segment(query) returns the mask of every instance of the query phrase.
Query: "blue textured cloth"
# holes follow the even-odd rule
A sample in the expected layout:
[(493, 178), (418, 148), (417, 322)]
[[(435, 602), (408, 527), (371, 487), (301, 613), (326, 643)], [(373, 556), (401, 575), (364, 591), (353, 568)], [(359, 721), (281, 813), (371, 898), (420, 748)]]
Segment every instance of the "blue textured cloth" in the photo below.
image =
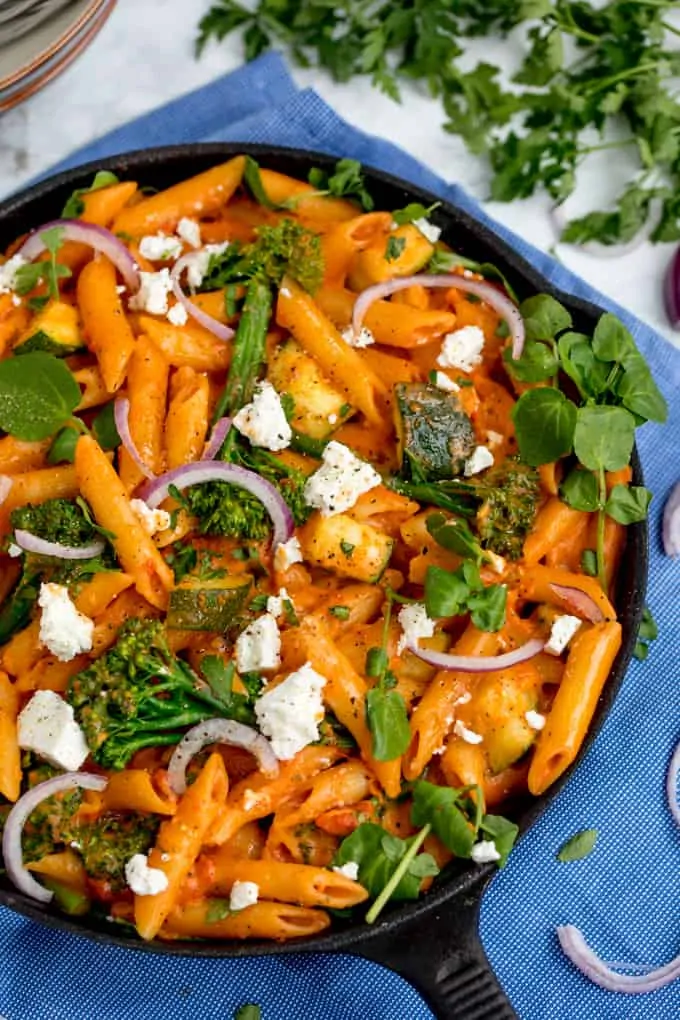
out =
[[(677, 907), (680, 843), (664, 802), (664, 778), (669, 756), (679, 737), (677, 674), (680, 619), (677, 598), (680, 564), (663, 557), (658, 536), (662, 504), (680, 473), (680, 400), (680, 352), (550, 258), (490, 220), (460, 188), (442, 180), (394, 146), (348, 127), (312, 90), (297, 92), (280, 57), (270, 55), (105, 137), (73, 155), (59, 169), (110, 154), (151, 145), (195, 141), (244, 141), (306, 147), (353, 158), (403, 177), (463, 207), (504, 237), (560, 288), (612, 309), (628, 324), (670, 402), (672, 415), (666, 427), (646, 426), (639, 439), (647, 483), (652, 490), (650, 603), (661, 632), (645, 664), (633, 663), (606, 726), (564, 792), (513, 853), (506, 869), (495, 878), (483, 901), (481, 928), (485, 948), (502, 984), (522, 1020), (669, 1020), (680, 1016), (680, 983), (647, 996), (622, 996), (603, 991), (585, 981), (559, 952), (554, 926), (571, 921), (582, 929), (591, 945), (609, 961), (660, 965), (680, 951), (680, 926)], [(405, 982), (377, 966), (347, 957), (290, 957), (278, 960), (212, 961), (158, 958), (100, 946), (37, 926), (0, 909), (0, 1011), (10, 1020), (225, 1020), (244, 1000), (262, 1003), (266, 1020), (429, 1020), (431, 1012)], [(595, 826), (600, 831), (595, 852), (584, 861), (559, 865), (554, 858), (556, 849), (578, 829)]]

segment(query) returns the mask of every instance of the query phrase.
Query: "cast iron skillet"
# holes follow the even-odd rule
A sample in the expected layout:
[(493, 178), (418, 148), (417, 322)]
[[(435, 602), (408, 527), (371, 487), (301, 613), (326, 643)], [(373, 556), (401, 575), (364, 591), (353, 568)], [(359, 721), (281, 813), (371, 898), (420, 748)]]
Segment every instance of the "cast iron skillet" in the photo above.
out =
[[(393, 908), (374, 926), (356, 924), (305, 940), (294, 940), (287, 944), (203, 942), (142, 943), (103, 922), (90, 919), (72, 919), (42, 907), (15, 890), (6, 879), (0, 879), (0, 903), (37, 921), (103, 942), (156, 953), (210, 957), (241, 957), (309, 951), (349, 952), (386, 965), (410, 980), (424, 995), (441, 1020), (511, 1020), (515, 1016), (488, 963), (478, 936), (478, 913), (482, 894), (494, 871), (492, 864), (481, 867), (456, 861), (419, 902)], [(312, 152), (256, 145), (204, 144), (151, 149), (112, 157), (61, 174), (28, 189), (0, 205), (0, 251), (20, 234), (56, 217), (74, 188), (89, 185), (96, 169), (107, 169), (160, 190), (242, 152), (250, 153), (264, 166), (305, 180), (311, 166), (333, 167), (334, 159)], [(591, 332), (601, 311), (591, 304), (560, 293), (494, 233), (460, 209), (444, 202), (431, 217), (443, 230), (442, 239), (470, 258), (496, 263), (521, 297), (543, 291), (552, 294), (572, 312), (576, 329)], [(633, 651), (644, 601), (648, 563), (647, 533), (644, 523), (628, 528), (629, 538), (621, 567), (618, 605), (625, 638), (578, 760), (585, 754), (611, 708)], [(378, 209), (398, 209), (415, 200), (429, 207), (437, 198), (381, 171), (370, 170), (365, 177)], [(568, 780), (571, 769), (543, 796), (518, 803), (515, 814), (523, 833), (536, 820)], [(635, 483), (642, 484), (640, 464), (634, 455)]]

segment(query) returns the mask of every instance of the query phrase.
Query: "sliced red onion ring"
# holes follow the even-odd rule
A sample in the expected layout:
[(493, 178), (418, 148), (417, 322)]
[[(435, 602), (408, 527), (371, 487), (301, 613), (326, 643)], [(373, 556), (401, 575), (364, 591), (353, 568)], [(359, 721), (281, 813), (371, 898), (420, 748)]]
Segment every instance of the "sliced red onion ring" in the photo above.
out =
[(114, 421), (123, 446), (138, 468), (147, 479), (154, 479), (156, 476), (143, 460), (135, 444), (130, 431), (129, 422), (130, 401), (124, 397), (118, 397), (114, 403)]
[(191, 252), (181, 257), (172, 268), (170, 276), (173, 293), (177, 300), (184, 308), (189, 316), (219, 339), (223, 341), (229, 341), (234, 335), (234, 330), (225, 324), (221, 323), (205, 312), (189, 299), (182, 289), (180, 281), (182, 272), (195, 260), (197, 253)]
[(13, 486), (13, 477), (6, 475), (0, 475), (0, 506), (4, 503), (8, 496)]
[(110, 231), (102, 227), (76, 220), (66, 219), (59, 219), (44, 224), (32, 232), (19, 250), (17, 254), (29, 261), (33, 261), (47, 249), (41, 235), (48, 230), (56, 229), (63, 230), (63, 240), (87, 245), (100, 252), (117, 268), (131, 292), (137, 292), (140, 282), (139, 272), (133, 257), (122, 241)]
[(14, 541), (19, 547), (27, 552), (38, 555), (70, 560), (85, 560), (97, 556), (103, 551), (105, 544), (102, 539), (80, 547), (72, 547), (45, 540), (24, 529), (16, 529), (14, 533)]
[(27, 895), (45, 904), (51, 901), (53, 893), (40, 884), (24, 866), (21, 841), (23, 828), (28, 818), (40, 803), (53, 795), (75, 789), (102, 791), (106, 788), (108, 781), (105, 777), (92, 774), (70, 772), (47, 780), (33, 787), (17, 801), (7, 816), (2, 841), (2, 853), (9, 878), (18, 889)]
[(469, 672), (488, 672), (508, 668), (533, 658), (543, 650), (545, 642), (537, 637), (528, 641), (520, 647), (509, 652), (495, 656), (466, 656), (444, 653), (418, 646), (415, 642), (410, 642), (407, 647), (415, 655), (429, 664), (439, 669)]
[(666, 790), (668, 803), (670, 811), (677, 825), (680, 826), (680, 806), (678, 792), (678, 786), (680, 779), (680, 744), (678, 744), (671, 758), (668, 769), (666, 780)]
[(670, 557), (680, 556), (680, 481), (674, 487), (664, 506), (662, 525), (662, 536), (664, 551)]
[(457, 289), (474, 295), (485, 301), (502, 318), (507, 322), (512, 338), (512, 356), (515, 360), (520, 357), (524, 346), (525, 336), (524, 324), (518, 308), (512, 300), (490, 283), (470, 280), (455, 274), (420, 274), (391, 280), (371, 286), (363, 291), (356, 300), (353, 311), (352, 328), (355, 336), (359, 334), (366, 312), (372, 303), (414, 285), (435, 288)]
[(213, 428), (209, 439), (205, 447), (201, 460), (214, 460), (223, 445), (232, 423), (231, 417), (223, 417), (217, 421)]
[(602, 622), (605, 618), (602, 609), (590, 595), (578, 588), (551, 583), (549, 587), (566, 605), (575, 615), (592, 623)]
[(254, 755), (263, 774), (269, 778), (275, 778), (279, 771), (279, 763), (268, 740), (254, 729), (232, 720), (221, 718), (214, 718), (198, 724), (185, 733), (173, 753), (168, 766), (168, 780), (173, 791), (179, 796), (186, 791), (186, 770), (191, 759), (206, 745), (217, 743), (243, 748)]
[(675, 329), (680, 329), (680, 248), (678, 248), (674, 254), (668, 266), (664, 280), (664, 301), (666, 313), (671, 326)]
[(583, 975), (597, 985), (610, 991), (632, 994), (651, 992), (663, 987), (680, 976), (680, 955), (664, 966), (646, 973), (630, 974), (620, 974), (614, 971), (589, 947), (580, 931), (574, 925), (564, 925), (557, 928), (557, 933), (561, 948), (565, 954)]
[(254, 472), (235, 465), (215, 460), (203, 460), (196, 463), (179, 467), (160, 476), (144, 486), (140, 496), (151, 509), (156, 509), (168, 494), (170, 486), (175, 486), (180, 489), (212, 481), (223, 481), (246, 490), (262, 502), (273, 523), (273, 547), (286, 542), (292, 536), (294, 529), (294, 521), (290, 510), (280, 493), (273, 485)]

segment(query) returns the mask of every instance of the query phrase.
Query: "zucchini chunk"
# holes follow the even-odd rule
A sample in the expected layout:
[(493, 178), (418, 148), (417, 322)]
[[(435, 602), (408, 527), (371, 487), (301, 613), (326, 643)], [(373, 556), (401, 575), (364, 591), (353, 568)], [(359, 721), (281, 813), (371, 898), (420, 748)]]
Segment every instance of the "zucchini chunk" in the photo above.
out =
[(537, 708), (534, 690), (524, 688), (515, 680), (488, 676), (481, 681), (474, 699), (474, 711), (470, 724), (473, 730), (483, 735), (485, 748), (492, 772), (498, 774), (516, 762), (526, 753), (536, 740), (538, 733), (529, 726), (524, 714)]
[(302, 529), (299, 536), (304, 559), (311, 565), (322, 567), (340, 576), (368, 582), (377, 582), (387, 566), (392, 552), (393, 542), (391, 538), (366, 524), (358, 522), (346, 515), (340, 513), (326, 519), (316, 512)]
[(65, 357), (84, 349), (84, 343), (80, 333), (78, 313), (76, 308), (64, 302), (52, 299), (33, 320), (31, 326), (17, 341), (14, 348), (14, 354), (20, 354), (38, 351), (52, 354), (58, 357)]
[(288, 394), (294, 402), (294, 410), (289, 424), (298, 431), (313, 438), (325, 439), (351, 415), (352, 409), (347, 404), (345, 395), (338, 391), (325, 376), (315, 361), (303, 351), (295, 341), (289, 340), (276, 348), (269, 361), (268, 378), (278, 392)]
[(402, 467), (405, 474), (411, 475), (414, 470), (428, 480), (439, 480), (450, 479), (462, 473), (465, 462), (475, 449), (476, 441), (472, 424), (462, 408), (455, 394), (443, 391), (430, 384), (413, 382), (395, 384), (395, 421)]
[(170, 593), (169, 607), (166, 622), (167, 627), (172, 629), (223, 632), (233, 623), (237, 616), (245, 607), (252, 583), (252, 578), (242, 575), (211, 580), (203, 580), (187, 577)]

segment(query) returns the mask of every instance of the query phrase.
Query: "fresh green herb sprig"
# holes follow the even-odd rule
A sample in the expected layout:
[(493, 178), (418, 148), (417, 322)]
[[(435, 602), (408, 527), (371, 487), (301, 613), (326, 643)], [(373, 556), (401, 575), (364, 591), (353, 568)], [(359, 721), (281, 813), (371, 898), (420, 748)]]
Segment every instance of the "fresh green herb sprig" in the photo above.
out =
[(65, 219), (78, 217), (85, 211), (85, 204), (82, 199), (82, 196), (115, 184), (119, 183), (119, 179), (116, 174), (109, 171), (97, 171), (90, 186), (74, 190), (64, 206), (61, 215)]
[(0, 429), (19, 439), (27, 441), (38, 441), (52, 436), (62, 427), (69, 422), (81, 398), (81, 391), (74, 377), (62, 360), (44, 352), (31, 352), (19, 358), (10, 358), (0, 362)]
[(583, 859), (591, 854), (594, 848), (598, 837), (598, 830), (594, 828), (581, 830), (568, 839), (559, 850), (556, 855), (557, 860), (562, 863), (567, 863)]
[(498, 631), (504, 625), (507, 599), (507, 588), (500, 584), (485, 586), (481, 580), (478, 567), (472, 560), (467, 560), (454, 572), (435, 566), (428, 567), (425, 580), (425, 592), (424, 599), (428, 615), (434, 618), (442, 618), (458, 616), (470, 613), (472, 622), (478, 629), (490, 632)]
[(29, 305), (34, 310), (40, 310), (50, 298), (57, 300), (59, 296), (59, 280), (71, 277), (72, 273), (69, 267), (57, 262), (57, 253), (64, 239), (64, 229), (60, 227), (53, 227), (41, 232), (40, 237), (44, 244), (49, 255), (49, 260), (42, 260), (35, 262), (30, 262), (20, 267), (15, 274), (15, 283), (14, 288), (17, 294), (22, 295), (28, 294), (42, 282), (47, 287), (48, 295), (29, 299)]
[(367, 676), (376, 680), (375, 684), (368, 692), (366, 698), (366, 718), (372, 738), (372, 756), (379, 761), (392, 761), (406, 752), (411, 740), (411, 736), (406, 705), (402, 695), (395, 689), (397, 681), (389, 666), (389, 657), (387, 651), (393, 602), (393, 593), (388, 590), (383, 626), (381, 646), (372, 648), (367, 653), (365, 669)]
[(327, 196), (355, 201), (363, 211), (371, 211), (374, 207), (374, 202), (365, 185), (361, 163), (352, 159), (341, 159), (335, 165), (334, 171), (330, 173), (317, 167), (310, 169), (307, 180), (315, 190), (311, 193), (305, 192), (277, 203), (270, 198), (263, 183), (260, 166), (251, 156), (246, 156), (244, 180), (254, 199), (265, 208), (277, 211), (295, 210), (302, 199), (314, 196)]
[(649, 608), (646, 605), (643, 611), (633, 655), (640, 661), (644, 661), (648, 657), (650, 644), (658, 637), (658, 628)]

